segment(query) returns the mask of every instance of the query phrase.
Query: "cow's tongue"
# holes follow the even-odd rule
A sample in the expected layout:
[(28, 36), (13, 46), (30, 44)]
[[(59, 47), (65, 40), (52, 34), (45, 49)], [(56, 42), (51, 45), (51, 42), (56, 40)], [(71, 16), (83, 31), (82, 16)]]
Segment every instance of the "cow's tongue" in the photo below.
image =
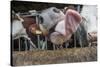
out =
[(65, 15), (65, 19), (59, 22), (56, 27), (55, 30), (57, 32), (58, 32), (66, 37), (67, 39), (68, 40), (71, 36), (77, 29), (81, 21), (81, 17), (79, 13), (77, 11), (70, 9), (68, 9)]
[(65, 23), (66, 33), (68, 30), (71, 34), (74, 33), (77, 29), (78, 27), (81, 22), (82, 17), (80, 15), (77, 11), (69, 9), (66, 13), (65, 18)]

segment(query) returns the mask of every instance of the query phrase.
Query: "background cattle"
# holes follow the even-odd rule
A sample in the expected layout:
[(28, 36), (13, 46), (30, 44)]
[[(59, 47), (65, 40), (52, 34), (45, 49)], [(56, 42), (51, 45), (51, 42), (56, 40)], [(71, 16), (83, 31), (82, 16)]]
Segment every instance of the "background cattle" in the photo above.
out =
[(92, 6), (86, 5), (84, 6), (83, 7), (81, 13), (81, 14), (86, 20), (85, 24), (84, 25), (86, 29), (87, 33), (88, 41), (90, 42), (89, 45), (89, 46), (93, 46), (92, 45), (91, 41), (94, 42), (94, 40), (96, 45), (97, 39), (97, 26), (98, 28), (97, 23), (98, 25), (97, 20), (98, 22), (97, 13), (97, 6), (95, 5), (90, 5)]
[[(15, 46), (18, 46), (19, 47), (19, 52), (21, 49), (22, 44), (25, 46), (25, 50), (27, 50), (29, 45), (30, 46), (29, 48), (32, 50), (33, 48), (36, 48), (36, 47), (28, 36), (25, 28), (24, 28), (23, 24), (24, 20), (19, 16), (19, 14), (15, 14), (15, 17), (12, 18), (12, 31), (11, 31), (12, 33), (11, 34), (12, 34), (12, 45), (13, 47), (12, 48), (14, 48)], [(24, 40), (23, 42), (21, 45), (21, 41)], [(15, 40), (18, 39), (17, 42)], [(22, 39), (22, 38), (24, 38)]]

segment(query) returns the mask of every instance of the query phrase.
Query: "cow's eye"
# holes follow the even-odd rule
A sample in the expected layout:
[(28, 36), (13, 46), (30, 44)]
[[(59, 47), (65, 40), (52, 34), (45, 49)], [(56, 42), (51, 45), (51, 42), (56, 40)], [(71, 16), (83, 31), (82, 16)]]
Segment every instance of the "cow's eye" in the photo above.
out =
[(39, 18), (40, 22), (38, 23), (42, 24), (44, 21), (43, 17), (41, 16), (39, 16)]
[(57, 13), (61, 12), (60, 11), (59, 9), (55, 8), (52, 10)]

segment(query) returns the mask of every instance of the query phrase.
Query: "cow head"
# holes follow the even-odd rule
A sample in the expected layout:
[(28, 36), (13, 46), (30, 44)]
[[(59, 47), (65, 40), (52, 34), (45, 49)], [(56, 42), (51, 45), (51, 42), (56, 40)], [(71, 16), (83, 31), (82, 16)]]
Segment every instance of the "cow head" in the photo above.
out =
[(58, 24), (59, 21), (63, 20), (65, 16), (63, 12), (59, 9), (56, 8), (56, 7), (53, 7), (49, 8), (45, 10), (42, 11), (40, 15), (39, 13), (40, 20), (42, 20), (39, 24), (41, 30), (45, 33), (45, 32), (50, 30), (54, 25)]
[[(65, 17), (62, 21), (58, 22), (58, 23), (55, 28), (55, 32), (51, 33), (50, 38), (51, 36), (51, 41), (56, 44), (58, 44), (58, 43), (60, 44), (63, 43), (62, 44), (66, 41), (70, 39), (71, 35), (75, 32), (76, 32), (76, 31), (78, 27), (81, 22), (82, 17), (80, 15), (77, 11), (70, 9), (68, 9), (65, 14)], [(59, 41), (60, 39), (61, 41), (61, 42)], [(57, 34), (57, 32), (58, 32), (58, 33)], [(63, 38), (62, 39), (62, 37), (63, 37)], [(59, 40), (58, 41), (58, 39), (59, 39)], [(59, 43), (59, 42), (60, 42), (61, 43)]]
[[(69, 40), (71, 36), (77, 29), (81, 21), (81, 17), (79, 13), (77, 11), (70, 9), (67, 10), (65, 14), (64, 16), (64, 14), (61, 10), (54, 7), (50, 7), (52, 8), (49, 8), (45, 10), (42, 11), (40, 15), (39, 13), (39, 17), (41, 21), (39, 24), (39, 26), (42, 32), (45, 33), (49, 32), (50, 36), (51, 43), (52, 42), (56, 44), (58, 44), (59, 43), (59, 44), (63, 43), (68, 40)], [(54, 28), (54, 29), (51, 33), (50, 31), (52, 30), (50, 30), (53, 26)], [(58, 42), (62, 42), (60, 43)]]

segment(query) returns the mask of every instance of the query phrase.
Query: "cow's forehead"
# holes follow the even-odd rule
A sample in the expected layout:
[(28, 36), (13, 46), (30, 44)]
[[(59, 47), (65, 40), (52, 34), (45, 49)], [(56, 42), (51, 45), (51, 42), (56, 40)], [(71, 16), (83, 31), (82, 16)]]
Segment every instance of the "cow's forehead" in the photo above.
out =
[[(42, 17), (42, 23), (41, 23), (43, 27), (47, 29), (48, 30), (49, 30), (53, 27), (58, 23), (63, 20), (64, 20), (65, 15), (64, 14), (61, 10), (56, 8), (57, 7), (52, 7), (50, 8), (49, 8), (43, 11), (38, 15), (41, 17)], [(41, 19), (40, 18), (40, 20), (41, 20)]]
[(48, 8), (42, 11), (48, 11), (54, 9), (58, 9), (55, 7), (52, 7)]
[[(61, 10), (56, 8), (57, 7), (52, 7), (50, 8), (49, 8), (43, 11), (40, 15), (43, 19), (43, 25), (44, 25), (49, 29), (60, 21), (63, 20), (65, 15), (64, 14)], [(56, 13), (53, 9), (58, 10), (56, 11), (60, 11)]]
[[(51, 7), (47, 9), (46, 9), (41, 12), (41, 14), (46, 14), (56, 16), (54, 14), (58, 15), (57, 14), (59, 15), (64, 13), (59, 9), (55, 7)], [(57, 11), (59, 12), (56, 12)]]

